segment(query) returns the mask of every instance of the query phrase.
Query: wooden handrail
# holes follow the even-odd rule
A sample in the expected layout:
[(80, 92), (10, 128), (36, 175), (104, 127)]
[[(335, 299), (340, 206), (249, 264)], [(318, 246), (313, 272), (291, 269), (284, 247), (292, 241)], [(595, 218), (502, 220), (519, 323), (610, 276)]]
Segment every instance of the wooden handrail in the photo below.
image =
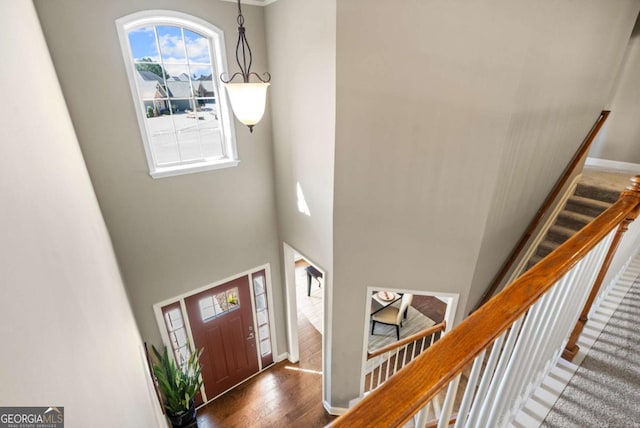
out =
[(446, 322), (442, 320), (442, 322), (398, 341), (387, 345), (376, 350), (372, 352), (367, 352), (367, 359), (371, 359), (375, 357), (394, 350), (403, 346), (411, 343), (438, 332), (445, 330), (446, 326)]
[(579, 162), (586, 153), (607, 119), (611, 111), (603, 110), (600, 115), (592, 127), (589, 133), (567, 166), (549, 194), (533, 218), (522, 236), (507, 258), (483, 295), (473, 309), (472, 312), (476, 310), (486, 302), (494, 293), (512, 267), (542, 219), (546, 213), (551, 207), (554, 201), (571, 176)]
[(408, 421), (485, 349), (518, 319), (561, 278), (591, 251), (595, 246), (624, 220), (637, 216), (640, 209), (640, 175), (632, 179), (633, 184), (622, 193), (619, 200), (593, 221), (491, 299), (417, 357), (380, 387), (368, 394), (355, 406), (330, 424), (332, 428), (373, 426), (401, 427)]

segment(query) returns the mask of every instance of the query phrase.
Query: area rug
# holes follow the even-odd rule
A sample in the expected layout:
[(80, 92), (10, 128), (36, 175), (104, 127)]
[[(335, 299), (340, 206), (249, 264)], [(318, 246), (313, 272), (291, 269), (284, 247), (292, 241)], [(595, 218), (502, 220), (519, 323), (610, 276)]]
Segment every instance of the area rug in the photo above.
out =
[[(435, 322), (411, 306), (408, 308), (407, 319), (403, 320), (403, 325), (400, 329), (400, 339), (405, 338), (432, 326), (435, 325)], [(376, 323), (375, 331), (375, 335), (371, 335), (371, 322), (370, 320), (368, 342), (368, 351), (372, 352), (385, 346), (393, 343), (397, 341), (395, 327), (393, 326)], [(367, 360), (366, 371), (368, 373), (384, 361), (384, 356), (380, 356), (368, 361)], [(397, 302), (392, 305), (398, 306), (401, 302)]]
[(541, 426), (549, 428), (564, 427), (640, 427), (640, 351), (640, 279), (636, 280), (609, 321)]

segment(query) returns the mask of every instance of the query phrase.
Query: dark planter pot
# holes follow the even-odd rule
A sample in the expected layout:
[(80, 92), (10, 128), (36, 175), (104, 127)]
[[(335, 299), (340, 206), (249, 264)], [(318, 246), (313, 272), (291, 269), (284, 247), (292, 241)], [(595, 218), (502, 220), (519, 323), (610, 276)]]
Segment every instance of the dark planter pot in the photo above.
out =
[(196, 414), (196, 409), (194, 405), (186, 412), (180, 415), (174, 416), (168, 413), (168, 416), (174, 428), (187, 428), (197, 427)]

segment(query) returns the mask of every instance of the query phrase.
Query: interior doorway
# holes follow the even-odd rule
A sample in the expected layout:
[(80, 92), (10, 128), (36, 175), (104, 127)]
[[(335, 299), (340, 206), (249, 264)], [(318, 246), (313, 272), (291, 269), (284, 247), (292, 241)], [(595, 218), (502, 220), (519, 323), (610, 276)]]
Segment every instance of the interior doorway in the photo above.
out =
[[(365, 379), (375, 367), (374, 360), (368, 361), (368, 355), (375, 355), (376, 351), (397, 343), (407, 343), (414, 337), (424, 331), (444, 322), (443, 330), (436, 334), (440, 336), (450, 330), (454, 324), (459, 294), (431, 292), (419, 290), (372, 287), (368, 287), (367, 292), (370, 297), (370, 303), (367, 307), (364, 323), (365, 331), (365, 338), (363, 350), (362, 388), (361, 392), (364, 392)], [(413, 346), (409, 360), (427, 348), (429, 344), (422, 341), (420, 349)]]
[(324, 316), (325, 282), (326, 275), (323, 269), (318, 265), (292, 247), (284, 243), (285, 277), (287, 288), (287, 296), (289, 360), (297, 363), (300, 369), (320, 374), (322, 373)]
[[(409, 336), (443, 321), (447, 324), (447, 331), (453, 325), (458, 298), (458, 294), (446, 293), (440, 293), (417, 290), (369, 287), (367, 292), (371, 297), (366, 316), (365, 324), (368, 332), (367, 349), (371, 351)], [(398, 328), (389, 320), (384, 319), (387, 312), (397, 313), (399, 308), (403, 308), (403, 312), (400, 317)], [(381, 319), (382, 322), (374, 322)], [(388, 321), (389, 325), (383, 322)]]
[(297, 308), (297, 321), (299, 341), (299, 367), (306, 370), (322, 371), (322, 366), (323, 304), (323, 275), (319, 270), (300, 255), (296, 253), (295, 260), (296, 298)]

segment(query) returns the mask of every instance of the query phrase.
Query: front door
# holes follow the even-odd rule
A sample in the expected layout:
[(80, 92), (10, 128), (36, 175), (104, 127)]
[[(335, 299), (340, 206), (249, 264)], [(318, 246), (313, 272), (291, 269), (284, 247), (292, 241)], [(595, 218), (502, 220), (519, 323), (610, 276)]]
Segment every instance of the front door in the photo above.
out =
[(234, 280), (186, 298), (185, 302), (195, 346), (204, 349), (201, 359), (204, 384), (207, 398), (211, 399), (256, 373), (259, 369), (250, 292), (248, 275)]

